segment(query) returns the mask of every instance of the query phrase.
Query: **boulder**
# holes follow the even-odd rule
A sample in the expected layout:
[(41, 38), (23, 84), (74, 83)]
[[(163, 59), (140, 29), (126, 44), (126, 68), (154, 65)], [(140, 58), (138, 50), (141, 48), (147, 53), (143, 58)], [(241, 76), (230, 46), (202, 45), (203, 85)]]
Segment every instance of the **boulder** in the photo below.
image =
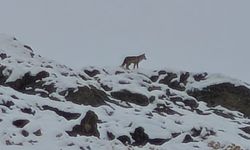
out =
[(87, 136), (94, 136), (99, 137), (100, 135), (98, 130), (97, 127), (98, 116), (92, 111), (89, 110), (86, 114), (84, 118), (81, 120), (80, 125), (75, 125), (72, 130), (73, 131), (67, 131), (67, 133), (71, 136), (78, 136), (76, 135), (84, 136), (82, 135)]
[(131, 143), (131, 142), (130, 138), (126, 135), (121, 135), (123, 136), (119, 136), (117, 139), (123, 143), (125, 145), (130, 145)]
[(201, 89), (196, 89), (188, 91), (187, 93), (192, 96), (196, 98), (198, 101), (202, 101), (206, 102), (209, 107), (220, 105), (227, 108), (231, 110), (239, 111), (246, 115), (248, 117), (250, 117), (250, 89), (244, 86), (235, 86), (234, 84), (230, 83), (223, 83), (219, 84), (211, 85), (200, 90)]
[(98, 89), (92, 86), (90, 87), (85, 86), (83, 87), (78, 87), (78, 90), (73, 89), (69, 89), (65, 92), (69, 93), (65, 96), (66, 100), (71, 101), (74, 103), (78, 104), (89, 105), (96, 107), (106, 104), (105, 101), (105, 100), (109, 100), (108, 96), (107, 95), (104, 91)]
[(191, 135), (187, 134), (187, 136), (186, 134), (182, 142), (183, 143), (185, 143), (194, 142), (193, 137), (192, 139)]
[(149, 136), (144, 132), (144, 128), (140, 127), (139, 127), (135, 129), (134, 133), (130, 133), (132, 137), (135, 142), (132, 144), (136, 146), (141, 146), (145, 145), (148, 141), (149, 140)]
[(123, 90), (119, 91), (111, 92), (111, 96), (114, 98), (119, 100), (128, 102), (143, 106), (147, 106), (149, 103), (149, 98), (147, 96), (137, 93), (133, 93), (127, 90)]
[(20, 120), (16, 120), (11, 123), (18, 128), (22, 128), (31, 121), (28, 120), (26, 119), (18, 119)]

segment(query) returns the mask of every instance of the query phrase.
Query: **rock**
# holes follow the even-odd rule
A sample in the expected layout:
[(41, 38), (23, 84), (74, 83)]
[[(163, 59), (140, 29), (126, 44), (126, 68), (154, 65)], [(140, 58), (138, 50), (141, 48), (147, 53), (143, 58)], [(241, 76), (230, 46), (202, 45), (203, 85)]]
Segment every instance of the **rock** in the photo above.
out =
[(68, 120), (76, 119), (80, 117), (82, 115), (78, 113), (74, 113), (62, 111), (56, 108), (46, 105), (45, 105), (41, 107), (44, 109), (42, 110), (49, 110), (54, 112), (58, 115), (63, 117)]
[(213, 113), (219, 116), (233, 120), (235, 120), (235, 116), (231, 113), (224, 112), (223, 110), (213, 109), (209, 109), (214, 111), (213, 112)]
[(219, 105), (220, 105), (227, 108), (228, 109), (242, 112), (246, 116), (250, 117), (250, 89), (244, 86), (235, 86), (234, 84), (230, 83), (222, 83), (220, 84), (212, 85), (204, 88), (200, 90), (196, 89), (191, 91), (187, 91), (188, 94), (194, 97), (199, 101), (203, 101), (206, 102), (209, 107), (213, 107)]
[(3, 85), (7, 79), (7, 78), (3, 73), (3, 72), (6, 68), (6, 67), (0, 64), (0, 84)]
[(194, 137), (200, 136), (202, 129), (203, 128), (195, 129), (197, 128), (192, 128), (191, 131), (191, 135)]
[(248, 134), (250, 134), (250, 126), (245, 127), (239, 129), (241, 129), (241, 130)]
[(124, 136), (119, 136), (117, 139), (123, 143), (125, 145), (130, 145), (131, 144), (131, 140), (130, 139), (127, 135), (122, 135)]
[(134, 140), (136, 141), (132, 144), (136, 146), (141, 146), (145, 145), (148, 141), (149, 139), (148, 135), (144, 132), (144, 128), (140, 127), (139, 127), (135, 129), (134, 133), (130, 133), (133, 139)]
[(29, 132), (25, 130), (23, 130), (22, 129), (21, 134), (25, 137), (29, 136)]
[(151, 76), (150, 79), (152, 82), (156, 82), (158, 80), (159, 76)]
[(175, 111), (163, 104), (157, 104), (157, 107), (152, 111), (155, 112), (161, 115), (164, 113), (170, 115), (172, 115), (177, 114), (181, 116), (182, 114), (179, 113)]
[(113, 88), (108, 86), (109, 85), (106, 85), (102, 83), (101, 82), (101, 87), (106, 91), (112, 91)]
[(117, 71), (116, 70), (115, 75), (126, 73), (123, 71)]
[(41, 130), (40, 129), (34, 132), (32, 133), (37, 136), (41, 136), (42, 134)]
[(192, 77), (196, 80), (194, 81), (200, 81), (205, 80), (207, 75), (209, 74), (205, 72), (203, 73), (196, 74)]
[(111, 140), (115, 139), (115, 135), (111, 132), (107, 131), (107, 136), (109, 140)]
[(86, 114), (84, 118), (82, 120), (80, 124), (81, 125), (75, 125), (72, 130), (73, 131), (67, 131), (67, 133), (71, 136), (78, 136), (76, 135), (84, 136), (82, 135), (87, 136), (94, 136), (99, 137), (100, 135), (98, 130), (97, 129), (97, 125), (98, 117), (94, 112), (89, 110)]
[(78, 104), (89, 105), (96, 107), (106, 104), (105, 101), (105, 100), (109, 100), (108, 96), (107, 95), (104, 91), (98, 89), (92, 86), (90, 88), (86, 86), (82, 87), (78, 87), (78, 90), (75, 91), (75, 89), (67, 89), (68, 95), (65, 96), (66, 100), (71, 101), (74, 103)]
[(149, 143), (153, 145), (161, 145), (170, 140), (171, 139), (166, 139), (156, 138), (154, 139), (149, 139), (148, 142)]
[(181, 73), (180, 78), (180, 83), (183, 83), (185, 86), (187, 83), (187, 79), (189, 78), (190, 74), (189, 72), (183, 72), (185, 73)]
[(149, 104), (149, 100), (148, 97), (147, 97), (144, 95), (137, 93), (133, 93), (127, 90), (123, 90), (119, 91), (111, 92), (111, 96), (116, 99), (123, 101), (129, 102), (139, 105), (143, 106), (147, 106)]
[(2, 61), (4, 59), (7, 58), (7, 54), (3, 53), (0, 53), (0, 57)]
[[(183, 91), (185, 90), (185, 87), (181, 84), (180, 83), (178, 80), (174, 80), (173, 82), (173, 79), (176, 79), (178, 77), (177, 74), (169, 72), (168, 72), (166, 76), (158, 82), (161, 84), (164, 84), (169, 86), (171, 88), (176, 90)], [(184, 77), (183, 75), (182, 80), (184, 80), (185, 76)]]
[[(31, 75), (30, 72), (24, 74), (24, 75), (21, 79), (17, 79), (16, 81), (6, 83), (7, 86), (9, 86), (14, 89), (21, 92), (25, 93), (29, 93), (32, 91), (27, 91), (26, 88), (29, 87), (33, 87), (33, 89), (38, 88), (43, 89), (42, 87), (42, 83), (41, 82), (37, 82), (38, 80), (42, 80), (44, 78), (49, 77), (49, 73), (45, 71), (42, 71), (38, 73), (34, 76)], [(33, 90), (32, 93), (34, 94), (37, 93)]]
[(22, 128), (30, 122), (29, 120), (25, 119), (18, 119), (20, 120), (16, 120), (11, 123), (18, 128)]
[(200, 105), (195, 101), (197, 100), (191, 99), (184, 99), (183, 104), (184, 102), (185, 106), (189, 106), (190, 108), (194, 110), (194, 109), (198, 107)]
[(167, 73), (165, 70), (160, 70), (158, 73), (158, 75), (163, 75)]
[(15, 105), (14, 102), (10, 101), (4, 101), (3, 99), (1, 103), (0, 101), (0, 105), (10, 108), (12, 108), (10, 107)]
[(155, 85), (148, 87), (148, 90), (149, 92), (157, 90), (159, 91), (163, 89), (159, 86), (153, 86)]
[(24, 47), (32, 52), (33, 52), (33, 50), (30, 46), (26, 45), (24, 45)]
[(97, 75), (98, 74), (100, 74), (100, 71), (95, 69), (91, 71), (89, 70), (84, 70), (85, 73), (91, 77), (93, 77)]
[(175, 78), (177, 78), (177, 74), (169, 72), (168, 74), (167, 72), (167, 74), (164, 78), (159, 81), (159, 83), (167, 85), (169, 85), (171, 81)]
[(180, 133), (171, 133), (172, 137), (174, 138), (182, 134)]
[(35, 111), (34, 111), (30, 108), (23, 108), (20, 110), (24, 113), (35, 115)]
[(179, 83), (181, 82), (179, 82), (175, 80), (176, 81), (170, 82), (168, 86), (173, 89), (181, 91), (184, 91), (185, 89), (185, 87), (181, 84)]
[(191, 135), (187, 134), (184, 138), (182, 142), (183, 143), (185, 143), (194, 142), (193, 137), (192, 139)]

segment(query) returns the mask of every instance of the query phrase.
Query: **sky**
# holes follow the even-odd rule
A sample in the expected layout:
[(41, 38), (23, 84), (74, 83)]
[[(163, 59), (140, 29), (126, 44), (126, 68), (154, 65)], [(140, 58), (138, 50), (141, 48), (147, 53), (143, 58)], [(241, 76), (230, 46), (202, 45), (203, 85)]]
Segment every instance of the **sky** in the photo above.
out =
[(52, 59), (76, 69), (88, 66), (113, 67), (120, 66), (125, 56), (139, 55), (145, 52), (147, 60), (140, 63), (140, 68), (152, 69), (167, 68), (197, 72), (221, 73), (250, 83), (250, 71), (249, 67), (250, 61), (249, 57), (250, 53), (250, 22), (249, 18), (250, 12), (249, 8), (250, 4), (250, 0), (137, 0), (42, 0), (38, 1), (30, 0), (1, 0), (0, 15), (1, 20), (0, 29), (0, 33), (10, 34), (34, 49), (35, 53)]

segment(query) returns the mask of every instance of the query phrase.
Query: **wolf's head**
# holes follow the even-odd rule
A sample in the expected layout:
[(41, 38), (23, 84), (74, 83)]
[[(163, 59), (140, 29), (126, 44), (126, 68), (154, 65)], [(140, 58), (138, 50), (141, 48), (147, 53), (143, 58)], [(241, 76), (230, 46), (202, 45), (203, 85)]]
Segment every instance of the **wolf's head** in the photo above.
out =
[(141, 56), (141, 60), (142, 59), (146, 60), (146, 57), (144, 52)]

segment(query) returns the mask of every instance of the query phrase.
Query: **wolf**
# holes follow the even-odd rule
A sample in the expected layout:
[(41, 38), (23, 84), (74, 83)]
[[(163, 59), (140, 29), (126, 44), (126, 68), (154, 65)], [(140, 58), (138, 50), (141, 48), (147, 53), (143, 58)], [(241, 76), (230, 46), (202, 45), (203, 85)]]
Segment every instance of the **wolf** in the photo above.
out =
[(138, 66), (139, 62), (143, 61), (141, 60), (146, 60), (145, 52), (144, 54), (137, 56), (129, 56), (125, 57), (125, 58), (121, 66), (122, 67), (124, 68), (125, 65), (127, 70), (128, 69), (129, 71), (129, 67), (133, 62), (134, 66), (134, 70), (136, 66), (138, 69), (139, 64)]

